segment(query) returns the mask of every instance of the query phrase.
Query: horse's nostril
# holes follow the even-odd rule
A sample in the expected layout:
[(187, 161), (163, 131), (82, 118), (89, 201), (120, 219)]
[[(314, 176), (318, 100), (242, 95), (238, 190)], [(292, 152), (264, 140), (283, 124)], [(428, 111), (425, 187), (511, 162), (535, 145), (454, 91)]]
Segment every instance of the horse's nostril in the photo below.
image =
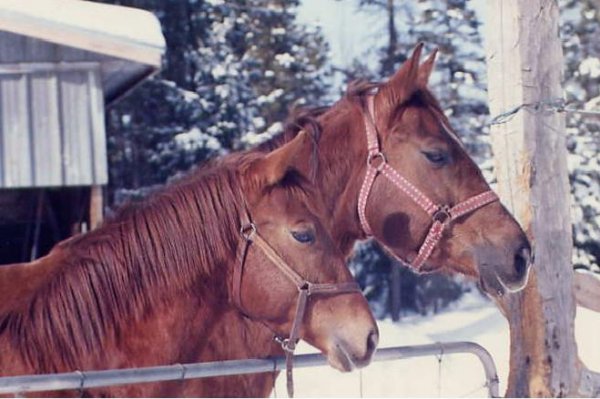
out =
[(529, 247), (525, 246), (520, 249), (515, 255), (514, 260), (514, 264), (515, 270), (518, 276), (523, 276), (527, 273), (527, 269), (531, 261), (531, 253)]
[(367, 338), (367, 355), (371, 355), (375, 350), (378, 344), (378, 333), (376, 330), (372, 330), (369, 334)]

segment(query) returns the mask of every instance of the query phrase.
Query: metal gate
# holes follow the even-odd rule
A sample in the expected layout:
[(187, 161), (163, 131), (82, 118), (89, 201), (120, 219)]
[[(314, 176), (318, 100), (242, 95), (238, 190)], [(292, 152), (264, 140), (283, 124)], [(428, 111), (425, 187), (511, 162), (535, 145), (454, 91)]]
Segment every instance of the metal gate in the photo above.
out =
[[(273, 358), (236, 360), (140, 368), (104, 370), (100, 371), (77, 371), (68, 373), (6, 377), (0, 378), (0, 394), (48, 391), (71, 389), (77, 390), (118, 385), (177, 380), (268, 372), (285, 369), (285, 358), (281, 357)], [(484, 369), (486, 378), (486, 386), (490, 397), (499, 397), (499, 383), (495, 363), (487, 350), (478, 344), (471, 342), (450, 342), (424, 345), (394, 347), (378, 349), (373, 359), (376, 362), (427, 356), (439, 356), (451, 354), (468, 353), (475, 355), (480, 361)], [(322, 366), (327, 364), (326, 360), (320, 353), (294, 356), (294, 367), (299, 368)]]

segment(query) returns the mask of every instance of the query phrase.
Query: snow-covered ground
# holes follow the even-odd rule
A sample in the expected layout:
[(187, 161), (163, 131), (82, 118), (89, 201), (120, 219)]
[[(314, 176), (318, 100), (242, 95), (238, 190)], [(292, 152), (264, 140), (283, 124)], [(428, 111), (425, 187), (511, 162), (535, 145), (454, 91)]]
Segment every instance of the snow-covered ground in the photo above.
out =
[[(444, 355), (440, 364), (435, 356), (374, 363), (361, 371), (343, 374), (329, 367), (294, 369), (295, 392), (297, 397), (468, 397), (487, 397), (487, 390), (484, 386), (485, 376), (482, 366), (475, 356), (468, 354)], [(415, 315), (407, 316), (397, 323), (387, 320), (379, 322), (380, 334), (380, 347), (403, 346), (452, 341), (471, 341), (480, 344), (490, 352), (496, 364), (500, 381), (500, 393), (505, 392), (509, 359), (509, 337), (508, 324), (493, 303), (475, 293), (465, 296), (451, 308), (438, 315), (424, 317)], [(595, 338), (600, 328), (600, 314), (578, 308), (576, 323), (576, 337), (581, 359), (592, 370), (600, 371), (600, 342)], [(285, 378), (283, 372), (278, 379), (274, 396), (286, 397)], [(314, 349), (302, 342), (297, 353), (315, 353)]]

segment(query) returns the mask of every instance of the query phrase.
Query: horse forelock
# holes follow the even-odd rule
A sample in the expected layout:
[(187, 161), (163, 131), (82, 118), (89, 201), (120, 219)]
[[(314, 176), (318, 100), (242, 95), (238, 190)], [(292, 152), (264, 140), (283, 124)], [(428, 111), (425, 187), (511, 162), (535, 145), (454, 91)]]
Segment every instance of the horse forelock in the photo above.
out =
[(223, 263), (231, 261), (239, 243), (240, 182), (234, 165), (218, 164), (206, 170), (201, 170), (141, 202), (126, 207), (99, 229), (61, 244), (61, 249), (67, 253), (68, 262), (58, 266), (59, 270), (31, 296), (31, 300), (20, 308), (0, 316), (0, 328), (9, 334), (12, 343), (18, 348), (32, 368), (46, 372), (77, 368), (83, 361), (102, 352), (102, 344), (110, 337), (118, 339), (126, 322), (139, 319), (155, 305), (159, 305), (179, 294), (200, 295), (219, 288), (209, 288), (206, 278), (226, 273)]

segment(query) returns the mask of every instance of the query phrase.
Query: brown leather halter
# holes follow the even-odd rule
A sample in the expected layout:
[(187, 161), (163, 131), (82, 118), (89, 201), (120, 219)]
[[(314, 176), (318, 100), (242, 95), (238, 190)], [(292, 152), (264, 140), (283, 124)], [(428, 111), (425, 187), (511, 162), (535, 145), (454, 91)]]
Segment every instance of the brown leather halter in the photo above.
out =
[[(380, 149), (375, 121), (374, 96), (368, 96), (367, 101), (367, 111), (364, 117), (365, 129), (368, 147), (367, 170), (359, 195), (358, 204), (358, 213), (361, 225), (368, 237), (373, 234), (366, 217), (366, 208), (368, 198), (376, 177), (381, 174), (407, 195), (431, 217), (432, 222), (427, 235), (418, 252), (417, 256), (410, 262), (403, 260), (403, 262), (419, 270), (431, 254), (433, 250), (440, 240), (446, 227), (455, 220), (488, 204), (499, 200), (498, 196), (490, 190), (474, 196), (454, 206), (436, 204), (388, 164), (386, 158)], [(378, 161), (377, 166), (373, 165)]]
[[(299, 337), (300, 328), (304, 318), (309, 297), (316, 295), (334, 295), (350, 293), (363, 293), (359, 285), (355, 282), (350, 282), (333, 284), (313, 283), (306, 280), (295, 271), (268, 243), (258, 232), (255, 224), (251, 220), (247, 210), (241, 224), (240, 233), (245, 240), (245, 244), (240, 265), (234, 269), (233, 284), (233, 302), (245, 314), (241, 296), (241, 283), (246, 256), (251, 243), (255, 243), (267, 257), (296, 287), (298, 291), (298, 296), (295, 314), (289, 338), (282, 338), (275, 332), (275, 340), (281, 344), (286, 356), (286, 372), (288, 397), (293, 397), (293, 356)], [(267, 325), (263, 323), (269, 330), (274, 331)]]

